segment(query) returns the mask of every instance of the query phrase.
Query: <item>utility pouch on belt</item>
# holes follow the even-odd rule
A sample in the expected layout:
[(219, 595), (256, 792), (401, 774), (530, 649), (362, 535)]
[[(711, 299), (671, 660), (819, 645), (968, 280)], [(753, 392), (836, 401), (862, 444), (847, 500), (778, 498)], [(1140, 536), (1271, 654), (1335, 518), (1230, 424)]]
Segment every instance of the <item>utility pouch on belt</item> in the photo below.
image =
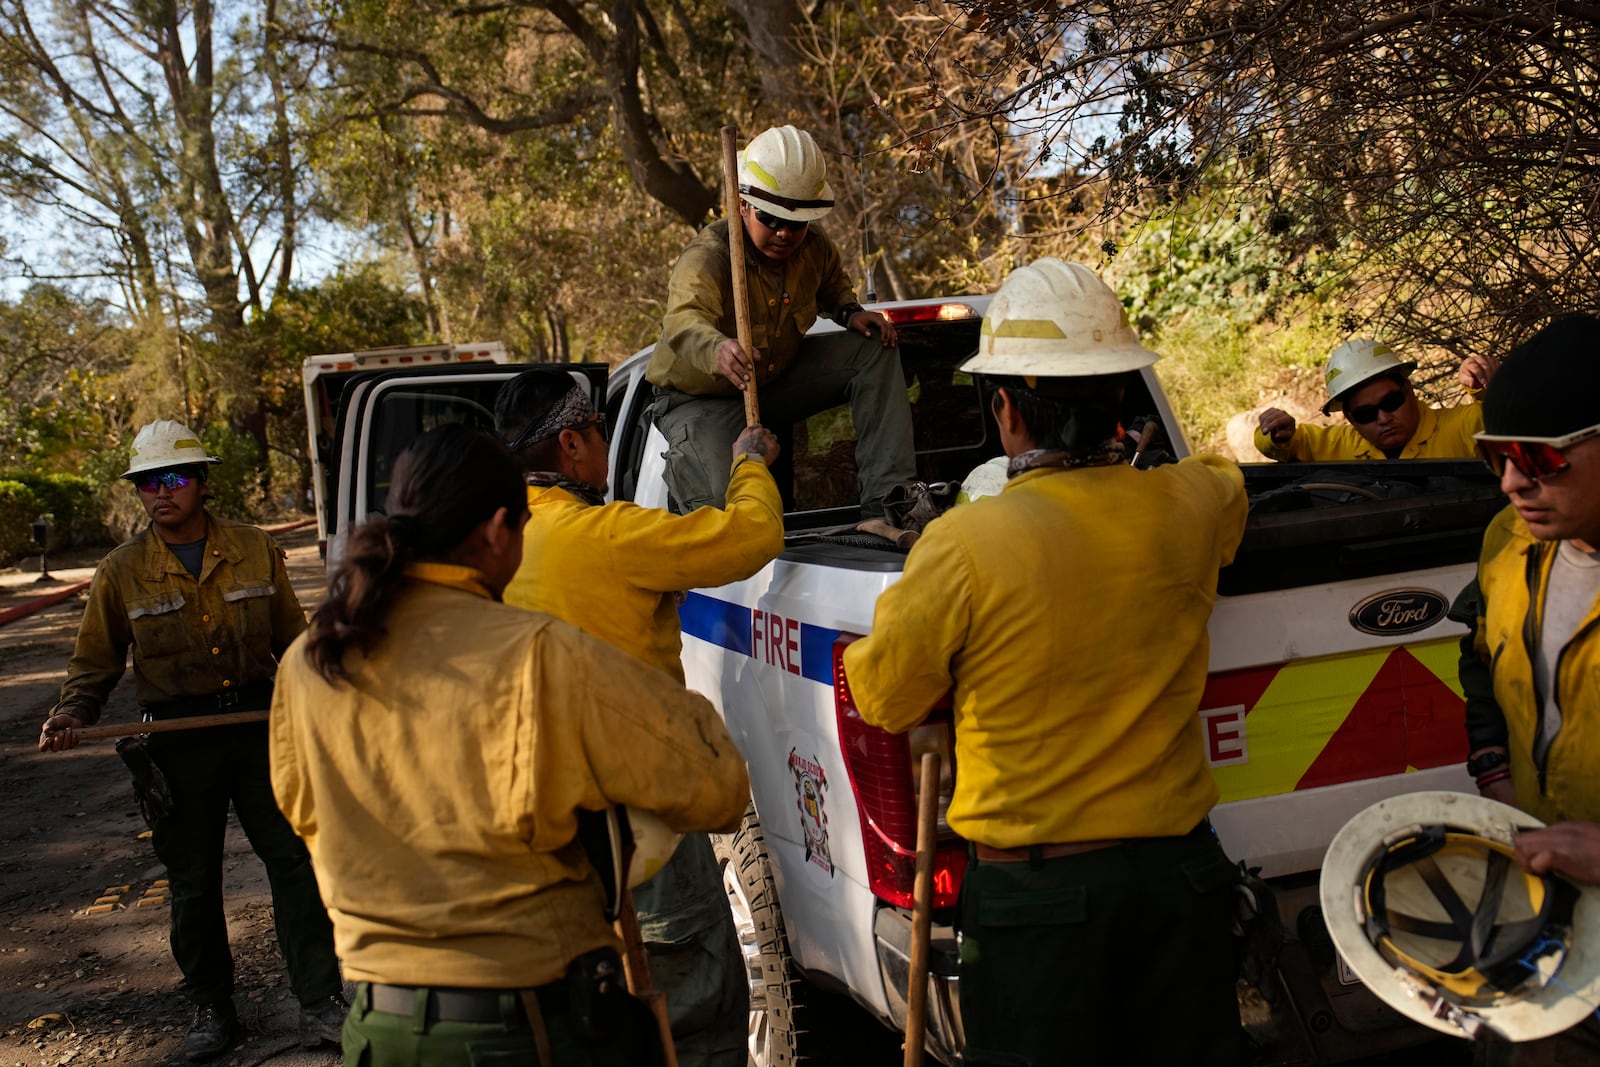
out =
[(600, 948), (576, 957), (569, 963), (566, 974), (569, 1020), (574, 1034), (583, 1045), (592, 1046), (614, 1038), (618, 1027), (625, 1024), (628, 996), (621, 959), (616, 951), (610, 948)]
[(153, 829), (156, 823), (171, 813), (174, 802), (170, 787), (162, 771), (152, 758), (144, 741), (134, 735), (121, 738), (115, 745), (115, 750), (129, 769), (133, 779), (134, 793), (141, 814), (148, 827)]

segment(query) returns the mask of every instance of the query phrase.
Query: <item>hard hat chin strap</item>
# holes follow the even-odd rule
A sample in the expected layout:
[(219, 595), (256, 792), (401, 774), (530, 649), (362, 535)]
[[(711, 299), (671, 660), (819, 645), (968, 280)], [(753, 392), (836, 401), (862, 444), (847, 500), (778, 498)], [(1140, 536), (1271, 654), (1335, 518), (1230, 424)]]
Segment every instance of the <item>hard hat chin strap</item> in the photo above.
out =
[[(1567, 951), (1566, 939), (1548, 934), (1569, 931), (1578, 890), (1562, 879), (1523, 875), (1506, 845), (1436, 824), (1415, 830), (1381, 853), (1369, 869), (1366, 881), (1365, 932), (1388, 961), (1436, 982), (1442, 997), (1460, 1004), (1487, 1004), (1534, 984), (1542, 987), (1553, 977)], [(1412, 867), (1446, 913), (1447, 923), (1389, 910), (1385, 877), (1404, 867)], [(1475, 908), (1469, 908), (1433, 857), (1445, 849), (1481, 851), (1486, 864), (1485, 879)], [(1440, 941), (1459, 941), (1462, 949), (1447, 964), (1431, 965), (1417, 959), (1395, 944), (1392, 934), (1397, 932)], [(1528, 880), (1536, 914), (1527, 919), (1497, 924), (1508, 880), (1513, 874)], [(1536, 965), (1541, 960), (1554, 958), (1549, 971)]]

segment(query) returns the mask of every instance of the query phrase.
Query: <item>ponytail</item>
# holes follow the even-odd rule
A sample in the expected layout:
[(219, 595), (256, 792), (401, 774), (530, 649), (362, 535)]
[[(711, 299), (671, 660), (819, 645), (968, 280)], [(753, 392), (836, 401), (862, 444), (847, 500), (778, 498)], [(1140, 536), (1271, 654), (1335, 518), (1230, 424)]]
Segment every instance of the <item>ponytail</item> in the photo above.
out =
[(374, 514), (353, 529), (343, 557), (330, 578), (328, 596), (312, 616), (305, 647), (313, 668), (333, 685), (349, 679), (343, 661), (350, 648), (368, 655), (387, 633), (383, 623), (403, 588), (407, 563), (425, 560), (445, 560), (485, 520), (502, 507), (515, 516), (526, 507), (526, 493), (520, 467), (504, 445), (488, 435), (459, 424), (452, 424), (423, 434), (396, 462), (385, 513)]

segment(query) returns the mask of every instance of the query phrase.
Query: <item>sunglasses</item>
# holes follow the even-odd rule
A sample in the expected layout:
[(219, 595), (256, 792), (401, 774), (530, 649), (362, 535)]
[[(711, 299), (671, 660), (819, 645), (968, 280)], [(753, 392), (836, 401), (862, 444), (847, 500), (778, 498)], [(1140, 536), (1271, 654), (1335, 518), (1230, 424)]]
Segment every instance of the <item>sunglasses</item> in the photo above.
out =
[(155, 493), (161, 486), (174, 491), (189, 485), (198, 479), (193, 473), (187, 473), (176, 470), (140, 473), (131, 480), (140, 492)]
[(751, 208), (752, 212), (757, 222), (770, 231), (777, 232), (789, 231), (796, 232), (804, 232), (807, 228), (810, 222), (792, 220), (778, 217), (761, 210)]
[(573, 428), (579, 430), (583, 430), (593, 426), (604, 440), (609, 441), (609, 436), (606, 416), (602, 411), (595, 414), (589, 419)]
[(1376, 421), (1381, 413), (1394, 413), (1405, 403), (1406, 394), (1404, 389), (1394, 389), (1374, 403), (1345, 409), (1346, 416), (1351, 424), (1364, 425)]
[(1557, 438), (1544, 441), (1478, 440), (1479, 453), (1496, 476), (1501, 477), (1508, 462), (1525, 477), (1536, 482), (1553, 477), (1569, 469), (1570, 462), (1564, 454), (1565, 450), (1582, 441), (1600, 435), (1600, 424)]

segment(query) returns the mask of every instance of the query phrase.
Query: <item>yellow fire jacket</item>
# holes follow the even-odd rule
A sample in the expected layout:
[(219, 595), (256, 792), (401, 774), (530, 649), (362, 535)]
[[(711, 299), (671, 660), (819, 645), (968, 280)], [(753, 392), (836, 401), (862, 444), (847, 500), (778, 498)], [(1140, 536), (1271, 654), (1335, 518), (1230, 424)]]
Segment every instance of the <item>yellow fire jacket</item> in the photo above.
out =
[(1600, 822), (1600, 691), (1595, 680), (1600, 674), (1600, 607), (1594, 608), (1559, 655), (1556, 682), (1562, 724), (1542, 762), (1535, 757), (1535, 739), (1542, 735), (1543, 697), (1535, 689), (1532, 662), (1557, 543), (1536, 539), (1512, 506), (1493, 519), (1485, 535), (1478, 571), (1481, 605), (1474, 646), (1481, 661), (1491, 666), (1494, 696), (1507, 727), (1510, 766), (1519, 806), (1546, 822), (1576, 820)]
[(1242, 537), (1247, 509), (1242, 473), (1227, 460), (1203, 457), (1143, 471), (1124, 466), (1032, 470), (1010, 480), (1000, 494), (952, 510), (932, 522), (909, 554), (903, 576), (878, 599), (872, 634), (848, 646), (843, 659), (851, 691), (865, 721), (898, 733), (913, 727), (953, 684), (957, 779), (947, 822), (967, 839), (997, 847), (1184, 834), (1194, 828), (1219, 797), (1205, 756), (1198, 706), (1208, 670), (1208, 626), (1220, 567), (1230, 561)]
[[(1270, 459), (1280, 461), (1325, 462), (1386, 459), (1384, 453), (1369, 442), (1350, 424), (1343, 423), (1332, 426), (1298, 424), (1288, 443), (1279, 447), (1257, 428), (1254, 439), (1257, 450)], [(1482, 409), (1477, 403), (1450, 408), (1432, 408), (1421, 404), (1417, 429), (1397, 459), (1415, 459), (1474, 458), (1477, 452), (1473, 435), (1483, 429)]]
[(710, 703), (646, 665), (552, 617), (492, 602), (474, 570), (440, 564), (413, 564), (408, 582), (384, 623), (388, 634), (369, 655), (346, 655), (350, 684), (330, 685), (309, 665), (303, 639), (290, 647), (278, 676), (270, 725), (272, 780), (279, 807), (311, 852), (346, 978), (397, 984), (498, 988), (536, 986), (560, 977), (573, 956), (618, 942), (603, 915), (603, 888), (575, 838), (578, 809), (599, 811), (619, 802), (653, 811), (677, 832), (733, 830), (749, 799), (744, 762)]
[[(671, 274), (662, 332), (645, 374), (651, 383), (696, 395), (737, 395), (737, 390), (717, 372), (716, 348), (737, 334), (732, 290), (727, 218), (703, 228), (682, 251)], [(822, 311), (832, 315), (857, 300), (835, 244), (813, 224), (797, 251), (778, 268), (764, 266), (746, 234), (745, 259), (753, 345), (764, 355), (756, 365), (756, 384), (763, 385), (782, 375), (794, 359), (802, 339)]]
[(524, 561), (503, 596), (505, 603), (552, 614), (683, 681), (678, 593), (695, 587), (718, 586), (749, 577), (783, 551), (782, 503), (776, 483), (761, 459), (746, 455), (735, 460), (724, 509), (703, 507), (683, 516), (622, 501), (590, 507), (560, 487), (528, 487), (530, 519), (524, 530)]
[(86, 724), (97, 723), (107, 699), (124, 672), (131, 645), (137, 698), (141, 705), (212, 694), (273, 679), (278, 657), (305, 628), (305, 616), (289, 581), (283, 552), (267, 533), (255, 527), (208, 515), (204, 563), (197, 581), (150, 527), (108, 553), (96, 570), (56, 713), (74, 715)]

